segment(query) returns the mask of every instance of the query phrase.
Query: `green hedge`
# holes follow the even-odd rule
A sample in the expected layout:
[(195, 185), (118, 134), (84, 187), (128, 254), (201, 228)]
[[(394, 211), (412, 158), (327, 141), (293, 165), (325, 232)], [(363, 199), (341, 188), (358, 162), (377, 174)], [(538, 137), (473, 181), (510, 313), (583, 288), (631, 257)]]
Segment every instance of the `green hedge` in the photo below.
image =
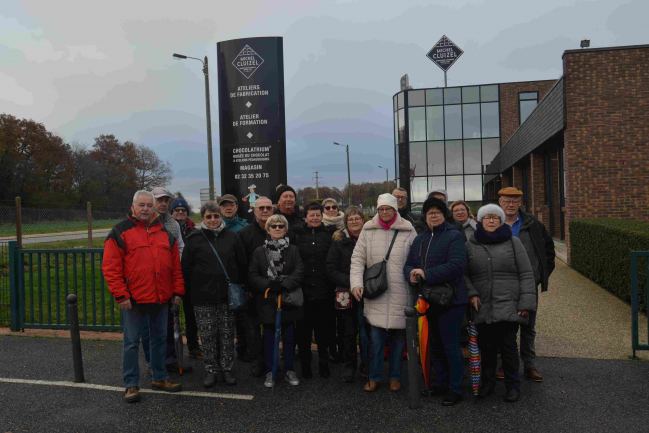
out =
[[(571, 267), (592, 280), (626, 302), (631, 302), (630, 251), (649, 251), (649, 223), (637, 221), (614, 219), (575, 219), (570, 221), (570, 227)], [(647, 296), (646, 292), (647, 276), (647, 259), (641, 257), (638, 262), (639, 290), (639, 304), (642, 311), (647, 311)]]

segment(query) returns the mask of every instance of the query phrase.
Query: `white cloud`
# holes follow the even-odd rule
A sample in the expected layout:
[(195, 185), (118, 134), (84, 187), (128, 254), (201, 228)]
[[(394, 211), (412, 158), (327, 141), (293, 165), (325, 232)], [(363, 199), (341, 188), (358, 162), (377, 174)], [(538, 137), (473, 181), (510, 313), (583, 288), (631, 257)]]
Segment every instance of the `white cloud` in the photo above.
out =
[(108, 57), (105, 53), (99, 52), (96, 45), (79, 45), (75, 46), (68, 46), (69, 56), (68, 54), (67, 60), (73, 63), (78, 56), (93, 60), (102, 60)]
[(0, 93), (0, 99), (24, 106), (27, 106), (32, 104), (34, 100), (34, 95), (29, 91), (18, 85), (14, 78), (0, 71), (0, 89), (3, 89)]

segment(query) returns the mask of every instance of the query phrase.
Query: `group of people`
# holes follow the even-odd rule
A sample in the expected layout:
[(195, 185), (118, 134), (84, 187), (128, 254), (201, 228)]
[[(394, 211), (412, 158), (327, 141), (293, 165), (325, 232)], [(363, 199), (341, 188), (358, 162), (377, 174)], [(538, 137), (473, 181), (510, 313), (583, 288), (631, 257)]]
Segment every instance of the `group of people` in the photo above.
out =
[[(405, 340), (405, 307), (415, 305), (422, 287), (443, 284), (452, 288), (453, 295), (447, 306), (430, 305), (426, 311), (435, 382), (421, 393), (426, 396), (444, 396), (442, 404), (449, 407), (462, 401), (463, 359), (460, 334), (467, 317), (477, 325), (483, 370), (479, 397), (492, 395), (498, 378), (504, 378), (507, 401), (517, 401), (520, 395), (519, 356), (516, 338), (520, 326), (520, 353), (526, 375), (535, 382), (544, 380), (535, 365), (534, 337), (539, 284), (545, 292), (554, 264), (554, 243), (541, 222), (521, 208), (523, 193), (514, 188), (501, 189), (499, 203), (482, 206), (475, 218), (466, 202), (459, 200), (448, 206), (446, 190), (430, 191), (419, 215), (409, 211), (407, 190), (399, 188), (378, 198), (376, 215), (368, 222), (360, 207), (348, 206), (343, 213), (335, 199), (310, 202), (301, 209), (296, 204), (295, 190), (282, 184), (273, 199), (257, 197), (252, 220), (238, 217), (238, 198), (228, 194), (200, 206), (201, 224), (189, 220), (189, 205), (182, 197), (174, 200), (164, 188), (136, 192), (128, 218), (114, 227), (107, 237), (102, 268), (110, 290), (124, 315), (123, 371), (126, 402), (140, 400), (138, 355), (140, 340), (143, 344), (153, 388), (175, 393), (182, 387), (169, 379), (169, 373), (178, 370), (169, 307), (184, 302), (188, 355), (203, 360), (206, 372), (205, 389), (220, 381), (233, 386), (237, 381), (233, 368), (235, 358), (252, 362), (251, 374), (256, 377), (265, 376), (264, 385), (272, 389), (277, 298), (283, 299), (281, 320), (282, 360), (285, 381), (294, 386), (313, 376), (311, 343), (315, 337), (319, 377), (331, 377), (330, 362), (341, 362), (344, 382), (354, 382), (359, 374), (367, 379), (363, 390), (375, 392), (383, 376), (383, 356), (389, 356), (389, 390), (400, 391)], [(387, 291), (371, 299), (365, 297), (364, 276), (367, 269), (385, 260)], [(245, 310), (232, 311), (227, 298), (230, 284), (244, 286), (247, 297)], [(502, 370), (497, 370), (497, 354), (501, 352)], [(295, 370), (296, 353), (300, 364), (300, 377)]]

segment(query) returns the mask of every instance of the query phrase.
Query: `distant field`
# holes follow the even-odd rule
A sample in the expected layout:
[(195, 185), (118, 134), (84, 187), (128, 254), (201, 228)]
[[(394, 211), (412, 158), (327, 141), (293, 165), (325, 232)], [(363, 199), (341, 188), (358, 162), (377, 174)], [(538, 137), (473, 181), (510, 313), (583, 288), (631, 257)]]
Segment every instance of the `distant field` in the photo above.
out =
[[(62, 221), (52, 221), (29, 224), (22, 224), (22, 231), (23, 235), (36, 234), (46, 234), (62, 232), (77, 231), (87, 231), (87, 221)], [(118, 219), (102, 220), (95, 220), (92, 224), (93, 229), (104, 229), (111, 228), (124, 218)], [(12, 224), (0, 224), (0, 237), (16, 236), (16, 226), (13, 222)]]

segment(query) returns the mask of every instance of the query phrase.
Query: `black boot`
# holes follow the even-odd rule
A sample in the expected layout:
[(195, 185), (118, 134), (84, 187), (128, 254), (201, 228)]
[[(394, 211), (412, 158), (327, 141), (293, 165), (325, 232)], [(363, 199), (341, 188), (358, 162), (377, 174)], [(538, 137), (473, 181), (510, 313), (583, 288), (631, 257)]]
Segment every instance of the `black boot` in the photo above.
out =
[(313, 377), (310, 360), (309, 362), (304, 362), (303, 360), (302, 365), (302, 377), (305, 379), (310, 379)]
[(517, 402), (520, 398), (520, 391), (513, 389), (509, 389), (511, 390), (508, 390), (504, 398), (506, 402)]
[(330, 372), (329, 365), (328, 363), (322, 363), (320, 364), (319, 365), (319, 375), (323, 378), (329, 378), (331, 374)]
[(462, 400), (462, 395), (456, 394), (455, 392), (449, 391), (448, 395), (446, 396), (442, 402), (443, 407), (444, 406), (453, 406), (460, 403)]
[(217, 377), (215, 373), (209, 373), (209, 371), (205, 380), (204, 379), (203, 387), (206, 388), (210, 388), (214, 387), (217, 381)]
[(223, 381), (228, 385), (235, 385), (237, 382), (236, 378), (231, 371), (227, 371), (223, 372), (222, 377)]
[(355, 379), (356, 368), (347, 366), (344, 370), (343, 377), (343, 381), (348, 383), (352, 383), (356, 380)]

